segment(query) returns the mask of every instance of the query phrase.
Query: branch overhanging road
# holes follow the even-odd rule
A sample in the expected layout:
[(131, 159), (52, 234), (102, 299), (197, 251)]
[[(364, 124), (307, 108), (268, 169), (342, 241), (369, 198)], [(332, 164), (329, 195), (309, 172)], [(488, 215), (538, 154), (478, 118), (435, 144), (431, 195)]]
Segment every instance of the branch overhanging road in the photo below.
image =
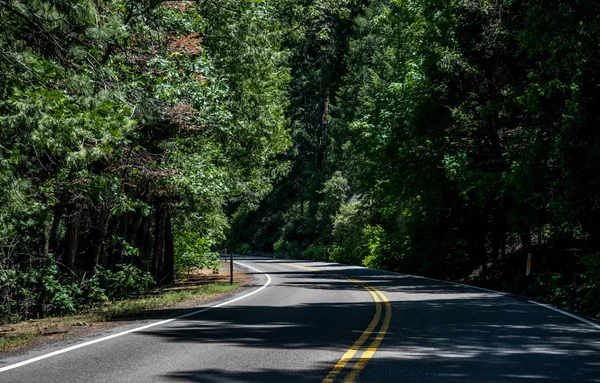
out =
[(237, 257), (255, 275), (253, 288), (203, 308), (182, 310), (171, 319), (159, 321), (133, 322), (96, 338), (52, 346), (0, 361), (0, 382), (107, 382), (136, 381), (258, 382), (262, 381), (385, 382), (515, 382), (519, 381), (554, 382), (600, 382), (600, 329), (561, 313), (498, 293), (406, 275), (327, 263), (281, 260), (253, 257)]

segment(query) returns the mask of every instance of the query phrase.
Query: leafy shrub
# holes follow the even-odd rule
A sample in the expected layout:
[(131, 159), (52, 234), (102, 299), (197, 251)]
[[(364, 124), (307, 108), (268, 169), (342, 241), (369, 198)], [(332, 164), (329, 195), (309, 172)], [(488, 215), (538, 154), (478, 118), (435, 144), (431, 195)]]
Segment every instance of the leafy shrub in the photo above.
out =
[(92, 277), (92, 278), (85, 280), (81, 283), (81, 289), (86, 299), (85, 303), (89, 305), (93, 305), (97, 303), (104, 303), (110, 300), (105, 289), (100, 284), (100, 279)]
[(330, 260), (341, 263), (360, 265), (367, 254), (367, 244), (364, 232), (365, 226), (369, 220), (370, 216), (367, 206), (358, 200), (342, 206), (335, 217), (333, 224), (332, 237), (334, 246), (330, 254)]
[(114, 272), (106, 269), (100, 266), (96, 266), (94, 275), (88, 283), (91, 288), (88, 296), (94, 297), (100, 301), (104, 300), (103, 295), (107, 298), (111, 300), (121, 299), (134, 294), (141, 294), (149, 290), (155, 283), (150, 273), (143, 271), (132, 265), (126, 264), (121, 264), (116, 267), (120, 269)]
[(385, 231), (380, 225), (372, 226), (368, 225), (364, 230), (365, 238), (367, 242), (368, 254), (362, 261), (363, 266), (371, 268), (380, 269), (384, 269), (384, 259), (385, 253), (389, 251), (390, 248), (388, 239)]
[(250, 255), (252, 251), (252, 250), (251, 246), (247, 243), (242, 243), (236, 248), (234, 252), (238, 254), (245, 255)]
[(273, 248), (276, 254), (279, 255), (283, 255), (285, 250), (285, 241), (283, 238), (279, 238), (273, 245)]
[(564, 298), (567, 294), (566, 287), (563, 282), (563, 275), (556, 272), (546, 271), (542, 271), (533, 276), (533, 281), (527, 290), (527, 294), (536, 298), (539, 299), (554, 303), (560, 303), (560, 300)]
[(221, 260), (220, 257), (219, 253), (215, 252), (211, 252), (204, 255), (204, 260), (203, 267), (206, 268), (211, 268), (216, 273)]
[(62, 276), (52, 254), (43, 259), (39, 267), (31, 267), (27, 272), (19, 273), (17, 279), (13, 283), (18, 292), (18, 297), (26, 311), (26, 316), (34, 316), (43, 317), (47, 315), (62, 315), (74, 313), (78, 309), (83, 297), (82, 290), (77, 282)]
[[(582, 303), (584, 310), (585, 310), (591, 313), (600, 313), (600, 253), (596, 253), (583, 258), (582, 262), (586, 268), (586, 273), (584, 274), (585, 282), (585, 289), (587, 290), (583, 298)], [(597, 314), (599, 318), (600, 314)]]
[(328, 240), (330, 236), (334, 221), (338, 212), (343, 205), (347, 198), (348, 186), (348, 182), (342, 175), (340, 171), (336, 171), (329, 180), (324, 183), (322, 188), (319, 192), (321, 199), (317, 206), (317, 210), (315, 216), (318, 231), (322, 240)]
[(316, 245), (310, 245), (302, 254), (302, 258), (312, 260), (329, 261), (329, 255), (332, 250), (330, 246)]
[(85, 280), (74, 279), (74, 275), (62, 273), (51, 253), (38, 264), (25, 272), (17, 273), (12, 270), (0, 270), (0, 281), (5, 289), (9, 289), (16, 292), (18, 302), (12, 302), (8, 305), (2, 305), (0, 311), (0, 317), (4, 321), (16, 321), (26, 317), (44, 317), (50, 315), (65, 315), (74, 313), (92, 304), (105, 302), (126, 297), (133, 294), (140, 294), (148, 290), (154, 285), (154, 281), (150, 274), (139, 269), (132, 265), (117, 265), (117, 271), (107, 270), (100, 266), (96, 266), (94, 275), (90, 278)]
[(189, 231), (178, 234), (175, 241), (175, 268), (177, 272), (181, 273), (194, 268), (216, 268), (220, 260), (218, 254), (210, 251), (211, 245), (212, 245), (211, 241), (195, 233)]

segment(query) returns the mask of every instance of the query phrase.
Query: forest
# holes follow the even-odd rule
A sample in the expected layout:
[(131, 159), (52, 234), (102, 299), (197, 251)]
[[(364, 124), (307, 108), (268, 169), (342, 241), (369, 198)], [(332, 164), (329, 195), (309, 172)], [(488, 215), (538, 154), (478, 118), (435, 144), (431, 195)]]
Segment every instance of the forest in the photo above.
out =
[[(600, 3), (593, 0), (215, 0), (176, 1), (148, 0), (0, 0), (0, 323), (65, 314), (172, 283), (186, 267), (209, 267), (218, 261), (218, 250), (225, 247), (236, 253), (338, 262), (473, 284), (535, 298), (600, 318)], [(531, 256), (531, 273), (526, 275), (527, 256)]]

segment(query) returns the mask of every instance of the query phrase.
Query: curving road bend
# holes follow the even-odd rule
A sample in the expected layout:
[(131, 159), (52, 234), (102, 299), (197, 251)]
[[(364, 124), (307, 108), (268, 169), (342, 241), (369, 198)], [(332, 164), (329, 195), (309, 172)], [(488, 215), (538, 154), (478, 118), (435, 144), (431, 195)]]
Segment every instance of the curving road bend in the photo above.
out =
[(146, 382), (150, 381), (233, 382), (291, 381), (444, 382), (600, 382), (600, 327), (533, 304), (498, 293), (416, 277), (330, 263), (278, 260), (254, 257), (240, 257), (236, 260), (254, 274), (254, 286), (249, 290), (206, 307), (173, 313), (174, 320), (136, 321), (97, 337), (35, 350), (24, 355), (0, 360), (0, 382)]

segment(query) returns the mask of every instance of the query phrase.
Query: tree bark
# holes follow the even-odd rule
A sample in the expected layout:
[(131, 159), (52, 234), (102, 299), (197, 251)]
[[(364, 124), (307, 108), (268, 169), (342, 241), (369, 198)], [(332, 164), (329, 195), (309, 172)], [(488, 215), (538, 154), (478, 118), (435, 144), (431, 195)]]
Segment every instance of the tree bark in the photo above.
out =
[(165, 241), (166, 211), (166, 207), (162, 199), (156, 203), (155, 222), (154, 249), (153, 253), (152, 272), (157, 283), (161, 283), (164, 276)]
[(79, 244), (79, 235), (81, 220), (81, 208), (75, 204), (73, 204), (67, 209), (68, 213), (67, 234), (65, 239), (66, 249), (67, 265), (71, 270), (75, 270), (77, 260), (77, 256)]
[(150, 240), (151, 242), (151, 237), (149, 234), (150, 230), (151, 216), (146, 216), (148, 217), (143, 217), (142, 222), (140, 228), (137, 232), (134, 240), (134, 244), (139, 250), (139, 256), (136, 262), (136, 266), (140, 268), (144, 265), (148, 268), (149, 254), (149, 250), (151, 247)]
[(110, 220), (109, 211), (105, 206), (101, 206), (98, 216), (98, 224), (96, 227), (95, 232), (92, 238), (90, 246), (89, 255), (91, 261), (90, 268), (92, 270), (98, 265), (100, 264), (104, 246), (104, 243)]
[[(129, 213), (125, 212), (121, 215), (118, 221), (118, 227), (116, 235), (120, 240), (125, 240), (129, 224)], [(112, 255), (114, 265), (123, 263), (123, 259), (124, 247), (120, 242), (114, 246), (113, 251), (113, 257)]]
[(322, 169), (325, 163), (328, 141), (328, 126), (329, 104), (330, 101), (329, 96), (331, 89), (331, 80), (328, 71), (329, 68), (327, 55), (325, 54), (321, 61), (320, 79), (319, 100), (319, 120), (317, 124), (316, 140), (317, 140), (315, 151), (314, 163), (315, 169)]
[(56, 256), (57, 251), (57, 247), (59, 242), (58, 233), (64, 210), (64, 206), (62, 203), (58, 203), (55, 208), (54, 213), (53, 221), (51, 227), (50, 235), (49, 240), (49, 251), (52, 250)]
[(166, 216), (165, 243), (165, 251), (164, 268), (165, 270), (164, 283), (168, 284), (172, 284), (175, 280), (174, 259), (174, 238), (172, 230), (172, 224), (170, 214)]

